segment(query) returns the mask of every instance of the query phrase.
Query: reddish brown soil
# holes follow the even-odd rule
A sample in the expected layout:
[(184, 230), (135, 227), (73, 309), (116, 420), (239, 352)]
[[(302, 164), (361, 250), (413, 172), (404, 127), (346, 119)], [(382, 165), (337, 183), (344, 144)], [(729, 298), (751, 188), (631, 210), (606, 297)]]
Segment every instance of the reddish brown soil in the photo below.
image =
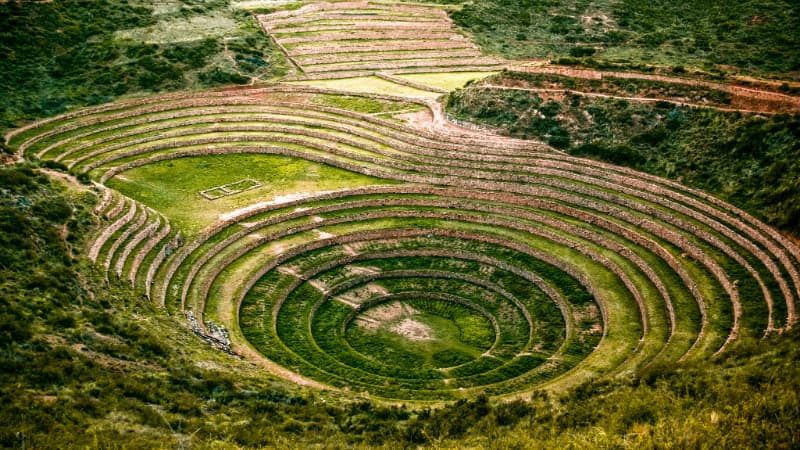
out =
[[(637, 79), (704, 87), (726, 92), (731, 95), (731, 103), (727, 105), (715, 105), (720, 109), (738, 110), (767, 113), (793, 113), (800, 112), (800, 96), (787, 95), (776, 91), (782, 82), (774, 82), (762, 83), (755, 87), (729, 83), (724, 83), (705, 80), (662, 75), (631, 72), (607, 71), (558, 66), (533, 66), (520, 65), (512, 67), (512, 70), (530, 73), (552, 74), (575, 78), (599, 80), (607, 77)], [(653, 101), (650, 97), (641, 97), (645, 101)], [(680, 99), (663, 99), (683, 103)], [(637, 98), (628, 98), (633, 101)]]

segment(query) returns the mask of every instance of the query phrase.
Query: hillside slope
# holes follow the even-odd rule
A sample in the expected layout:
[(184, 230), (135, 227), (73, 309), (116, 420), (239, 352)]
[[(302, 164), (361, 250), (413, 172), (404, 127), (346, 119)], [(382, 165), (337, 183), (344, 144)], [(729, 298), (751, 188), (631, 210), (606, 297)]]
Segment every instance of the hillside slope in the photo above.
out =
[(234, 8), (227, 0), (202, 1), (124, 2), (105, 0), (82, 2), (57, 0), (50, 2), (0, 2), (0, 105), (0, 131), (19, 125), (21, 121), (53, 115), (75, 107), (105, 103), (124, 95), (191, 89), (230, 83), (245, 84), (256, 78), (270, 78), (285, 72), (285, 61), (250, 14)]
[(736, 2), (703, 1), (683, 2), (636, 0), (581, 0), (561, 1), (539, 0), (490, 0), (467, 2), (451, 15), (455, 23), (472, 33), (480, 46), (491, 53), (517, 59), (535, 58), (566, 59), (574, 58), (593, 65), (615, 64), (634, 68), (650, 65), (695, 68), (717, 73), (752, 73), (770, 76), (796, 76), (800, 67), (800, 57), (795, 50), (800, 44), (800, 16), (797, 2), (782, 0), (755, 0)]

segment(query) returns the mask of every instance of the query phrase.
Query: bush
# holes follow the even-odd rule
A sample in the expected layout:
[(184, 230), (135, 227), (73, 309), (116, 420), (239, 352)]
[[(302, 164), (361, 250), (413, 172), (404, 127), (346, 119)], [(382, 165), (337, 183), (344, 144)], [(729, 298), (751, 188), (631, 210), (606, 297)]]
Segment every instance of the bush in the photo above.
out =
[(596, 49), (591, 47), (572, 47), (569, 51), (569, 55), (573, 57), (579, 58), (593, 55), (596, 53)]
[(52, 160), (45, 160), (41, 162), (41, 166), (44, 168), (60, 171), (64, 172), (68, 172), (69, 170), (66, 165), (60, 162)]
[(208, 72), (201, 73), (199, 77), (202, 82), (206, 84), (244, 84), (250, 81), (248, 78), (237, 73), (233, 73), (219, 68), (215, 68)]
[(36, 203), (33, 208), (34, 213), (54, 223), (61, 224), (66, 222), (71, 217), (73, 210), (71, 205), (63, 198), (46, 198)]
[(672, 70), (673, 73), (678, 74), (682, 74), (686, 73), (686, 70), (684, 66), (680, 65), (676, 66), (673, 66), (671, 70)]

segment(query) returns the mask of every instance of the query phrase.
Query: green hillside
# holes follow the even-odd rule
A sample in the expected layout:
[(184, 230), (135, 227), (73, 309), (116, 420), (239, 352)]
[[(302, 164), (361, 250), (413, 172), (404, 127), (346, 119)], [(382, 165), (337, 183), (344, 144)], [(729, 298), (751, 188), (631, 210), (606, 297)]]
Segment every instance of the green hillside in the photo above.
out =
[(633, 0), (610, 1), (606, 0), (489, 0), (467, 2), (451, 15), (456, 23), (473, 34), (480, 45), (491, 52), (514, 58), (576, 59), (592, 65), (615, 65), (638, 67), (649, 65), (696, 68), (718, 73), (755, 73), (763, 75), (797, 74), (800, 69), (800, 60), (795, 50), (800, 43), (800, 17), (797, 3), (790, 1), (755, 0), (723, 3), (715, 1), (686, 2)]
[(251, 77), (270, 78), (285, 71), (283, 59), (247, 12), (231, 8), (229, 0), (160, 2), (99, 0), (90, 2), (57, 0), (50, 2), (0, 2), (0, 85), (3, 95), (0, 99), (0, 130), (10, 128), (22, 121), (57, 114), (76, 107), (104, 103), (124, 95), (191, 89), (234, 83), (244, 84), (251, 81)]

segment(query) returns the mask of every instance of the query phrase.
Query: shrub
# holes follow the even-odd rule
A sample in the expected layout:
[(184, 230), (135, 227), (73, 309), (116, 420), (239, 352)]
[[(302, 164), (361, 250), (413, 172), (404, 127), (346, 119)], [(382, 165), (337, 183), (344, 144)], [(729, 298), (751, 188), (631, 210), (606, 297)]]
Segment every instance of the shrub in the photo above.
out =
[(580, 58), (593, 55), (596, 53), (596, 49), (591, 47), (572, 47), (569, 52), (569, 55), (573, 57)]
[(71, 217), (73, 210), (71, 205), (63, 198), (46, 198), (36, 203), (33, 207), (34, 213), (54, 223), (61, 224), (66, 222)]
[(56, 170), (64, 172), (68, 172), (69, 170), (66, 165), (57, 161), (51, 160), (45, 160), (41, 162), (41, 166), (48, 169)]
[(215, 68), (210, 71), (201, 73), (199, 77), (202, 82), (206, 84), (244, 84), (250, 80), (246, 77), (237, 73), (230, 72), (219, 68)]
[(676, 65), (678, 66), (673, 66), (671, 69), (672, 72), (676, 74), (682, 74), (686, 73), (686, 71), (685, 67), (681, 65)]

